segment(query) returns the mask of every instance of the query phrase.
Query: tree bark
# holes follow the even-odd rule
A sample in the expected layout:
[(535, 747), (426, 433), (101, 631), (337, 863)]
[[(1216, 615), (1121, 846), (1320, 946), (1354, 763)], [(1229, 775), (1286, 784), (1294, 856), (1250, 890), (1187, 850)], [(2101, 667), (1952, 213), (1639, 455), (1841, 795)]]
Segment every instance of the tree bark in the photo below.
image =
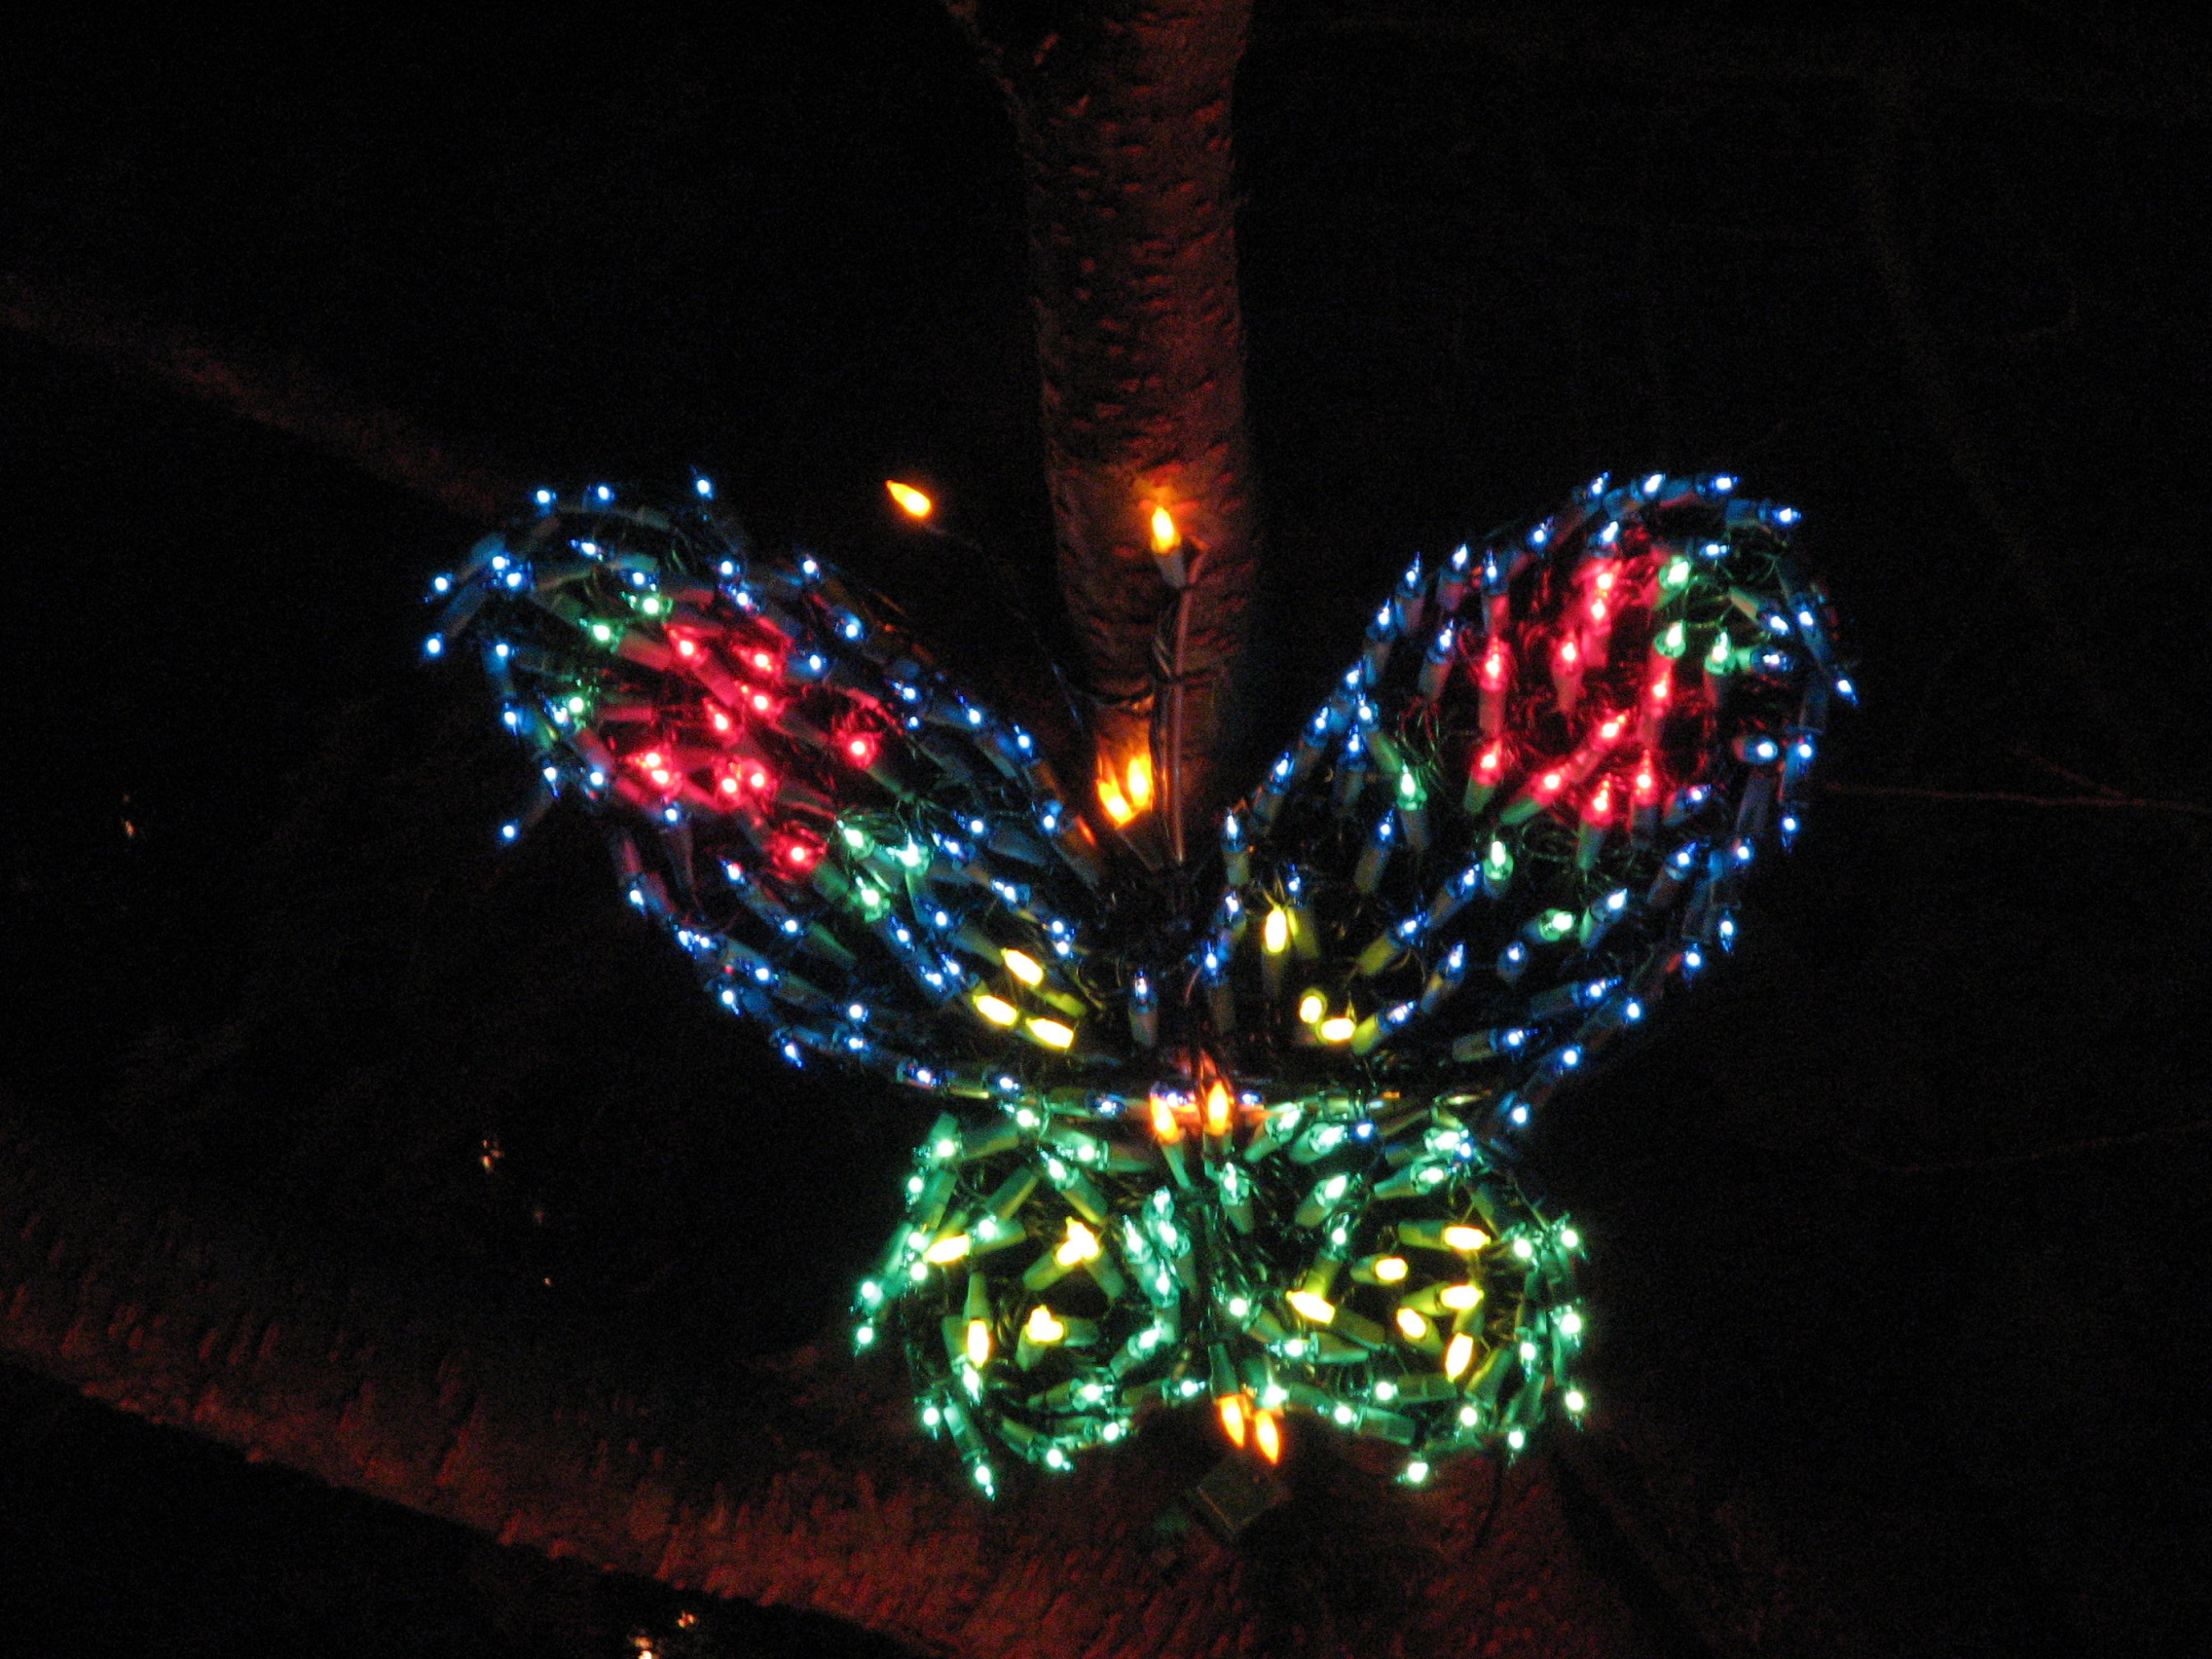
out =
[(126, 1179), (89, 1173), (64, 1153), (0, 1125), (0, 1352), (99, 1399), (355, 1490), (555, 1554), (693, 1589), (821, 1611), (937, 1652), (970, 1655), (1484, 1654), (1623, 1655), (1642, 1651), (1632, 1620), (1574, 1542), (1540, 1461), (1505, 1472), (1491, 1515), (1492, 1469), (1465, 1463), (1430, 1493), (1404, 1495), (1308, 1430), (1292, 1463), (1299, 1495), (1253, 1528), (1241, 1549), (1196, 1552), (1163, 1573), (1148, 1551), (1147, 1527), (1213, 1454), (1169, 1432), (1054, 1481), (1020, 1482), (995, 1506), (965, 1491), (952, 1457), (922, 1439), (898, 1378), (819, 1348), (751, 1366), (608, 1346), (603, 1335), (503, 1305), (417, 1260), (269, 1236), (203, 1197), (191, 1205)]
[(56, 347), (93, 357), (122, 372), (144, 377), (308, 444), (409, 494), (434, 502), (460, 517), (491, 525), (512, 514), (523, 498), (524, 483), (424, 430), (407, 417), (352, 399), (308, 363), (250, 350), (234, 341), (221, 349), (184, 329), (160, 325), (94, 303), (75, 288), (41, 286), (17, 273), (0, 271), (0, 322)]
[[(1200, 850), (1199, 827), (1217, 805), (1216, 768), (1260, 546), (1245, 418), (1230, 124), (1234, 79), (1245, 43), (1249, 0), (1102, 0), (1078, 6), (988, 9), (977, 0), (947, 0), (1006, 96), (1024, 166), (1045, 442), (1056, 528), (1059, 580), (1086, 658), (1101, 764), (1119, 767), (1147, 737), (1160, 791), (1156, 811), (1168, 855), (1178, 865)], [(1153, 514), (1163, 508), (1174, 522), (1180, 565), (1155, 556)]]

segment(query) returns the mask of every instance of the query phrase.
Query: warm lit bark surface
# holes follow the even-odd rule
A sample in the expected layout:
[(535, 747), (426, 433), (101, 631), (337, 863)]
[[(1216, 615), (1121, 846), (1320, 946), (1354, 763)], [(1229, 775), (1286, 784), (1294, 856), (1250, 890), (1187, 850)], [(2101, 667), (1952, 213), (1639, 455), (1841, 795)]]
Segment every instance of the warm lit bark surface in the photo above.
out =
[[(1110, 746), (1159, 688), (1155, 740), (1165, 785), (1182, 793), (1160, 807), (1170, 833), (1193, 829), (1212, 804), (1209, 779), (1257, 559), (1257, 532), (1246, 432), (1230, 125), (1231, 92), (1249, 18), (1245, 0), (1125, 0), (1028, 12), (950, 1), (1007, 95), (1024, 166), (1048, 467), (1055, 511), (1059, 575)], [(1184, 537), (1192, 583), (1181, 626), (1160, 629), (1171, 593), (1152, 556), (1150, 514), (1164, 505)]]
[(211, 1211), (191, 1214), (129, 1180), (91, 1174), (52, 1148), (0, 1129), (0, 1351), (126, 1410), (511, 1541), (687, 1587), (822, 1611), (939, 1652), (979, 1655), (1333, 1653), (1612, 1655), (1643, 1652), (1630, 1618), (1567, 1531), (1555, 1490), (1533, 1462), (1509, 1475), (1486, 1530), (1491, 1472), (1465, 1465), (1440, 1490), (1412, 1498), (1311, 1446), (1298, 1464), (1295, 1501), (1255, 1528), (1237, 1553), (1207, 1547), (1165, 1573), (1147, 1555), (1146, 1525), (1212, 1454), (1170, 1433), (987, 1507), (962, 1491), (954, 1462), (919, 1437), (895, 1377), (814, 1352), (749, 1367), (656, 1355), (492, 1303), (419, 1263), (368, 1258), (340, 1239), (294, 1247)]

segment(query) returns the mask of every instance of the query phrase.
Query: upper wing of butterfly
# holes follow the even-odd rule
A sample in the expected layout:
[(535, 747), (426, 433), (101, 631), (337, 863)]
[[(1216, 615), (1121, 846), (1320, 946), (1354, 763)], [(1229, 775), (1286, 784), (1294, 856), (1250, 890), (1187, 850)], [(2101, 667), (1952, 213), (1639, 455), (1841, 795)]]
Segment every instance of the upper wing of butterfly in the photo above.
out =
[(433, 585), (449, 601), (427, 649), (477, 646), (502, 702), (504, 721), (537, 756), (547, 800), (574, 794), (606, 822), (630, 901), (665, 923), (723, 1005), (767, 1025), (787, 1058), (829, 1053), (917, 1087), (977, 1096), (1073, 1074), (1117, 1054), (1085, 943), (1100, 870), (1089, 830), (1058, 800), (1035, 740), (963, 692), (868, 600), (814, 555), (757, 558), (707, 499), (679, 510), (623, 504), (604, 486), (573, 499), (540, 492), (538, 515), (483, 539), (462, 569)]
[(1852, 698), (1825, 598), (1788, 550), (1794, 510), (1735, 498), (1733, 479), (1649, 476), (1616, 488), (1601, 477), (1548, 518), (1457, 551), (1433, 570), (1417, 561), (1372, 621), (1361, 657), (1223, 830), (1228, 887), (1192, 964), (1214, 1041), (1247, 1076), (1427, 1078), (1441, 1086), (1479, 1067), (1502, 1124), (1516, 1124), (1600, 1047), (1732, 941), (1741, 884), (1765, 849), (1789, 840), (1803, 821), (1807, 782), (1832, 697)]

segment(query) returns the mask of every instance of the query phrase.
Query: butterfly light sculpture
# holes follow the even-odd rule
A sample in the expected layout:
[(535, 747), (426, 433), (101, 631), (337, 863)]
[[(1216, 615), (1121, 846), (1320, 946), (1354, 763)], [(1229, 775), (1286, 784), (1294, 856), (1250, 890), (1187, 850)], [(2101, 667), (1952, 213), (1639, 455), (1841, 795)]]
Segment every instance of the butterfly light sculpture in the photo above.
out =
[(1577, 1415), (1576, 1232), (1525, 1186), (1513, 1143), (1543, 1102), (1732, 942), (1742, 886), (1764, 855), (1794, 837), (1830, 702), (1853, 697), (1825, 596), (1788, 551), (1795, 512), (1739, 497), (1727, 476), (1592, 481), (1549, 516), (1409, 568), (1369, 624), (1358, 660), (1221, 828), (1194, 904), (1165, 912), (1122, 830), (1150, 806), (1144, 756), (1077, 798), (1059, 789), (1034, 737), (969, 695), (870, 598), (811, 553), (758, 554), (702, 485), (681, 505), (552, 493), (433, 587), (447, 602), (428, 651), (477, 648), (551, 799), (577, 796), (607, 824), (629, 901), (667, 927), (718, 1002), (764, 1027), (789, 1062), (854, 1065), (945, 1101), (906, 1182), (906, 1215), (856, 1297), (858, 1346), (903, 1346), (928, 1430), (948, 1437), (985, 1493), (1007, 1455), (1055, 1470), (1163, 1404), (1209, 1402), (1230, 1440), (1274, 1461), (1290, 1411), (1399, 1447), (1407, 1483), (1469, 1449), (1519, 1451), (1553, 1401)]

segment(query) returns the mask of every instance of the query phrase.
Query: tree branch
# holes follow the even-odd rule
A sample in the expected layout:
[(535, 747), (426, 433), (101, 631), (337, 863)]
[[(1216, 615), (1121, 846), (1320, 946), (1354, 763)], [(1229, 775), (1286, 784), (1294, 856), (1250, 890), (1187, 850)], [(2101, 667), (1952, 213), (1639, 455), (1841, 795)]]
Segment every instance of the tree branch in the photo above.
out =
[(236, 350), (219, 350), (186, 331), (127, 317), (99, 307), (77, 293), (39, 286), (17, 273), (0, 272), (0, 322), (52, 345), (93, 357), (125, 373), (143, 376), (247, 420), (292, 436), (411, 495), (431, 500), (461, 518), (490, 523), (512, 513), (523, 498), (523, 485), (430, 436), (403, 416), (352, 400), (299, 359), (276, 359)]
[(188, 1208), (0, 1124), (0, 1352), (121, 1408), (512, 1542), (687, 1588), (822, 1611), (938, 1652), (980, 1655), (1430, 1654), (1483, 1653), (1596, 1656), (1639, 1651), (1631, 1619), (1574, 1544), (1541, 1463), (1510, 1471), (1495, 1528), (1481, 1537), (1491, 1471), (1471, 1464), (1417, 1498), (1337, 1456), (1317, 1429), (1301, 1437), (1292, 1503), (1255, 1528), (1242, 1550), (1204, 1553), (1164, 1578), (1147, 1549), (1148, 1525), (1212, 1453), (1154, 1435), (1063, 1480), (1022, 1485), (996, 1507), (970, 1496), (917, 1428), (896, 1380), (815, 1349), (750, 1366), (611, 1345), (598, 1333), (473, 1292), (431, 1265), (323, 1238), (300, 1245), (273, 1238), (206, 1202)]
[(2212, 805), (2187, 801), (2155, 799), (2100, 794), (2058, 797), (2039, 796), (2017, 792), (1956, 790), (1825, 783), (1819, 787), (1824, 795), (1910, 798), (1957, 802), (1998, 803), (2052, 808), (2092, 807), (2159, 811), (2199, 816), (2212, 816)]
[(1776, 15), (1776, 18), (1617, 10), (1595, 14), (1541, 7), (1450, 8), (1372, 3), (1331, 14), (1295, 31), (1306, 37), (1401, 40), (1417, 47), (1476, 47), (1519, 63), (1626, 71), (1647, 80), (1711, 85), (1880, 87), (1903, 77), (1949, 98), (2038, 109), (2074, 110), (2168, 126), (2201, 123), (2210, 113), (2201, 62), (2165, 33), (2143, 27), (2141, 42), (2066, 10), (2035, 5), (2054, 26), (2095, 34), (2104, 58), (2068, 47), (2037, 49), (2018, 29), (1964, 29), (1934, 14)]

